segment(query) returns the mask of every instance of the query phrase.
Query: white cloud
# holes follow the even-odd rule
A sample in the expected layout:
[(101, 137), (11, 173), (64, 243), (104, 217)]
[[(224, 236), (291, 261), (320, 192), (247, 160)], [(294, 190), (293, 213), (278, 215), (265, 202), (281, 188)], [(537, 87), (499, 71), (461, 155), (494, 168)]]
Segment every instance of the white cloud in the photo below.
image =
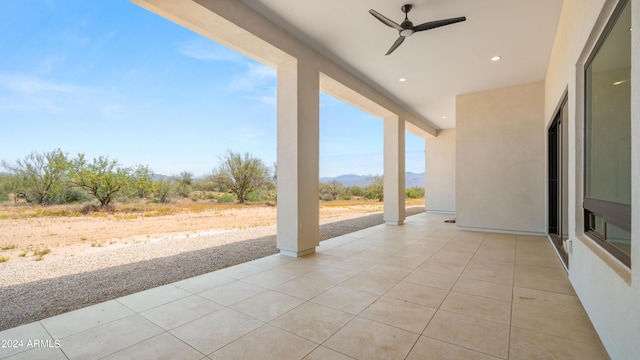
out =
[(49, 92), (60, 93), (89, 92), (96, 92), (94, 90), (84, 87), (50, 81), (38, 77), (25, 75), (19, 75), (0, 73), (0, 86), (8, 89), (12, 92), (22, 94), (32, 94)]
[(201, 38), (193, 38), (189, 40), (178, 44), (177, 51), (188, 57), (203, 61), (218, 61), (241, 62), (243, 57), (239, 54), (219, 44), (207, 39)]
[(51, 73), (51, 72), (56, 64), (57, 63), (61, 60), (57, 57), (50, 56), (42, 59), (38, 63), (36, 69), (35, 67), (35, 72), (39, 74), (46, 74)]
[(74, 112), (78, 105), (96, 98), (101, 98), (102, 91), (92, 88), (48, 80), (41, 77), (29, 75), (20, 75), (8, 73), (0, 73), (0, 96), (4, 96), (0, 99), (0, 109), (19, 111), (32, 111), (48, 113)]
[(25, 112), (29, 112), (34, 111), (48, 113), (62, 113), (69, 112), (69, 109), (63, 107), (56, 104), (52, 101), (48, 99), (38, 98), (19, 101), (14, 99), (0, 98), (0, 109), (5, 110)]
[(247, 62), (248, 71), (234, 78), (229, 87), (231, 91), (251, 92), (266, 87), (277, 78), (277, 74), (276, 70), (262, 64)]
[(276, 106), (277, 104), (277, 91), (276, 87), (269, 87), (265, 89), (264, 90), (261, 94), (253, 96), (249, 96), (248, 98), (253, 100), (257, 100), (257, 101), (266, 105), (271, 105)]
[(232, 79), (228, 86), (229, 91), (243, 93), (252, 93), (245, 98), (256, 100), (262, 103), (272, 105), (276, 105), (276, 93), (275, 80), (277, 77), (277, 71), (270, 67), (251, 60), (236, 52), (210, 40), (198, 37), (195, 37), (178, 45), (178, 51), (184, 55), (199, 60), (206, 61), (230, 62), (244, 65), (246, 70)]

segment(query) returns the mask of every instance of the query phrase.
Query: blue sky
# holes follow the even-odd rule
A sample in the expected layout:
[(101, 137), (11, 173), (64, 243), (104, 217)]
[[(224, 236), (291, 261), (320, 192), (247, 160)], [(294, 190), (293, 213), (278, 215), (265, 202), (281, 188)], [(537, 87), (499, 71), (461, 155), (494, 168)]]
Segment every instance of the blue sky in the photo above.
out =
[[(257, 156), (271, 167), (276, 160), (276, 71), (243, 56), (124, 0), (20, 0), (0, 1), (0, 159), (12, 163), (33, 151), (48, 152), (58, 148), (72, 156), (83, 152), (87, 157), (106, 156), (128, 166), (147, 163), (155, 173), (170, 175), (187, 170), (198, 176), (210, 173), (218, 164), (218, 157), (228, 149)], [(352, 173), (363, 175), (383, 173), (383, 125), (381, 120), (326, 95), (321, 94), (320, 175), (324, 177)], [(406, 147), (406, 170), (416, 172), (424, 172), (424, 141), (407, 132)]]

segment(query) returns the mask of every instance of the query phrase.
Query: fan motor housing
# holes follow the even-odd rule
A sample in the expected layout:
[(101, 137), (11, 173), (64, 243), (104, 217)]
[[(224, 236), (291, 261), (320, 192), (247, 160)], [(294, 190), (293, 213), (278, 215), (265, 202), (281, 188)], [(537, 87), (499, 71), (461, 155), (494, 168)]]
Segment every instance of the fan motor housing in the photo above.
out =
[(408, 13), (412, 9), (413, 5), (411, 4), (406, 4), (402, 6), (401, 9), (404, 13)]

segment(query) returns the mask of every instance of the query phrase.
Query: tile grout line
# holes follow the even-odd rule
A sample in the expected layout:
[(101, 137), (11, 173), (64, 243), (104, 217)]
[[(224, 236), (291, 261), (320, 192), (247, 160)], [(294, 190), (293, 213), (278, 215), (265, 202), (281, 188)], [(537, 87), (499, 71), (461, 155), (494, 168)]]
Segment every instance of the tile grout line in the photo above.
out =
[[(43, 319), (36, 322), (45, 330), (45, 331), (54, 341), (56, 340), (47, 328), (42, 322)], [(61, 343), (59, 348), (58, 348), (62, 353), (68, 360), (70, 359), (69, 357), (66, 353), (62, 348), (62, 344)], [(25, 352), (22, 352), (15, 354), (16, 355)], [(57, 339), (60, 340), (61, 342), (61, 339)], [(24, 351), (29, 351), (27, 350), (26, 350)], [(12, 355), (10, 356), (15, 356), (13, 355)]]
[[(453, 288), (458, 281), (464, 269), (458, 276), (452, 286), (447, 290), (447, 294), (439, 304), (435, 312), (427, 322), (423, 329), (409, 351), (405, 357), (405, 360), (409, 356), (415, 347), (422, 336), (428, 337), (424, 333), (443, 304), (449, 296)], [(421, 263), (419, 266), (423, 264), (436, 254), (453, 239), (449, 238), (446, 243), (442, 245), (439, 249)], [(410, 274), (417, 270), (416, 267)], [(460, 346), (456, 344), (452, 344), (452, 345)], [(408, 274), (405, 278), (409, 276)], [(475, 257), (475, 251), (474, 254)]]
[(516, 266), (518, 251), (519, 240), (518, 239), (518, 235), (516, 235), (516, 242), (514, 259), (513, 270), (512, 284), (511, 291), (511, 305), (510, 309), (509, 330), (508, 353), (508, 359), (511, 355), (512, 350), (511, 347), (511, 343), (513, 335), (513, 316), (515, 301), (515, 289), (516, 285), (515, 281), (516, 275)]

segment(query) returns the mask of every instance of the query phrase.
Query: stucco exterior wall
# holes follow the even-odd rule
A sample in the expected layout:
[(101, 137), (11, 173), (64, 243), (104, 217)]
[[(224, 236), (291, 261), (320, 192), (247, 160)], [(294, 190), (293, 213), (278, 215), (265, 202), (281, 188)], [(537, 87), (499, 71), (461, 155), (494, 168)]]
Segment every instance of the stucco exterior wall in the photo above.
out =
[(455, 213), (456, 207), (455, 181), (456, 177), (456, 129), (439, 130), (437, 137), (429, 138), (425, 141), (425, 207), (427, 212), (450, 213)]
[(544, 93), (544, 82), (527, 84), (458, 96), (456, 106), (457, 121), (456, 158), (456, 221), (459, 228), (522, 233), (545, 234), (545, 185), (544, 174), (545, 170)]
[[(583, 80), (584, 66), (618, 1), (612, 0), (565, 0), (545, 81), (545, 122), (549, 123), (564, 91), (568, 92), (569, 108), (569, 238), (572, 244), (572, 250), (569, 254), (569, 277), (603, 343), (612, 359), (628, 359), (637, 357), (640, 352), (640, 343), (637, 339), (640, 332), (640, 251), (640, 188), (632, 185), (632, 248), (631, 261), (633, 269), (629, 269), (599, 247), (595, 242), (584, 235), (582, 215), (583, 184), (584, 110), (584, 89)], [(640, 185), (640, 147), (635, 145), (640, 144), (640, 37), (635, 29), (640, 28), (640, 0), (631, 0), (632, 12), (632, 65), (631, 127), (632, 159), (631, 183)]]

